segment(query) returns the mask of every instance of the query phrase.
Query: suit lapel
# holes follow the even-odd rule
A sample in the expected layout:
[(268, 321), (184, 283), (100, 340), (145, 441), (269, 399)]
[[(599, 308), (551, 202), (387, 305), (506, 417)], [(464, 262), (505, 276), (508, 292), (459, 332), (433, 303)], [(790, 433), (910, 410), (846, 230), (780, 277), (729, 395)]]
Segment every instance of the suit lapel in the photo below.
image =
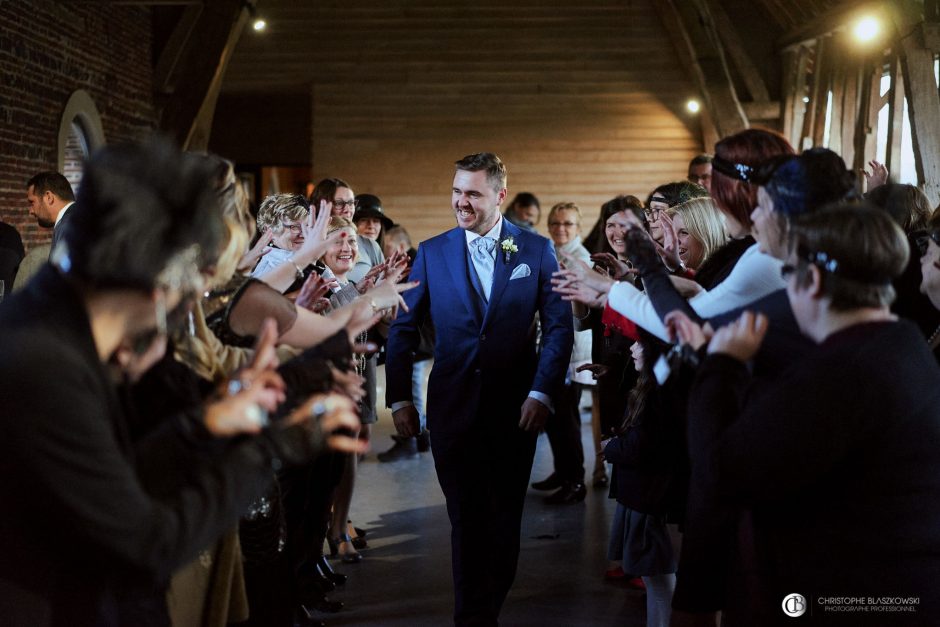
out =
[[(520, 229), (503, 218), (501, 231), (496, 250), (496, 257), (493, 282), (489, 302), (483, 322), (483, 329), (486, 327), (504, 292), (508, 283), (511, 272), (523, 250), (523, 246), (518, 237)], [(506, 255), (499, 244), (508, 237), (512, 237), (515, 244), (518, 248), (517, 252), (511, 254), (509, 262), (506, 261)]]
[(480, 307), (479, 299), (471, 283), (471, 278), (467, 252), (466, 237), (462, 229), (456, 228), (450, 232), (447, 243), (443, 249), (443, 260), (448, 269), (454, 286), (469, 313), (473, 316), (477, 325), (481, 324), (482, 313)]

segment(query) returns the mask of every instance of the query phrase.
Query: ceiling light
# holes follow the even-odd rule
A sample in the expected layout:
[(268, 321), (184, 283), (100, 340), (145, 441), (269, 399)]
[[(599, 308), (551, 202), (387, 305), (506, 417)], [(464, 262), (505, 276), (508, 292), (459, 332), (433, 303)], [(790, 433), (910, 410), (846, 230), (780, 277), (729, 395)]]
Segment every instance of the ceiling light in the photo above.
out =
[(260, 18), (256, 18), (253, 22), (252, 26), (255, 31), (262, 31), (266, 28), (266, 24), (265, 20)]
[(877, 38), (881, 30), (881, 24), (879, 20), (873, 16), (868, 15), (861, 18), (855, 23), (852, 29), (854, 38), (860, 43), (868, 43)]
[(689, 112), (694, 114), (699, 112), (701, 107), (699, 102), (695, 99), (691, 99), (686, 103), (686, 107)]

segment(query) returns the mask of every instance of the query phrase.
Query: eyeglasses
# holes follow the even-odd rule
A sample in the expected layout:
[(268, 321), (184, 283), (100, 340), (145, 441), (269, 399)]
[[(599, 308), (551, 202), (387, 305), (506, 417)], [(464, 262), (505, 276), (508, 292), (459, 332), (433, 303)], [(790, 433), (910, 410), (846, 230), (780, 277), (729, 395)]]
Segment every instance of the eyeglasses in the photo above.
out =
[(929, 248), (929, 243), (932, 239), (937, 246), (940, 246), (940, 229), (936, 229), (929, 232), (924, 230), (918, 231), (912, 234), (920, 255), (922, 257), (926, 254)]
[(281, 223), (282, 228), (285, 230), (289, 230), (292, 235), (297, 235), (301, 234), (302, 230), (302, 226), (299, 224), (295, 224)]
[(794, 274), (796, 270), (795, 266), (788, 264), (783, 264), (780, 269), (780, 275), (784, 281), (788, 280), (790, 276)]
[(334, 200), (332, 204), (334, 208), (343, 209), (347, 207), (351, 208), (355, 208), (355, 200)]
[(571, 228), (579, 225), (578, 224), (570, 221), (563, 222), (549, 222), (548, 224), (549, 228), (555, 228), (560, 227)]

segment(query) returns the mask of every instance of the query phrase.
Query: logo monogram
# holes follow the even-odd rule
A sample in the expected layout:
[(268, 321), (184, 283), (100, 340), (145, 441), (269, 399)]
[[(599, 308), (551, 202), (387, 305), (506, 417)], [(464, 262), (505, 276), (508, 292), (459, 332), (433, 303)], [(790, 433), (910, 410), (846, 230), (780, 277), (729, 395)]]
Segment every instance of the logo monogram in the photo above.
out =
[(788, 594), (783, 600), (782, 605), (783, 612), (790, 617), (798, 617), (805, 614), (807, 607), (805, 597), (797, 593)]

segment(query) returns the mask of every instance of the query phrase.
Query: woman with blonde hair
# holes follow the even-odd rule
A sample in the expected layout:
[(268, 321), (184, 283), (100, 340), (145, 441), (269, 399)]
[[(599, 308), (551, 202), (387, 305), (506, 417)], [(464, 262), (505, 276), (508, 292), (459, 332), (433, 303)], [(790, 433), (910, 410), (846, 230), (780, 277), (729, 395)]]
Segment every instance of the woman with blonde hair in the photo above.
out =
[(664, 263), (673, 270), (681, 268), (696, 271), (706, 259), (728, 241), (728, 237), (723, 220), (713, 200), (707, 197), (690, 199), (667, 210), (660, 217), (664, 234)]

